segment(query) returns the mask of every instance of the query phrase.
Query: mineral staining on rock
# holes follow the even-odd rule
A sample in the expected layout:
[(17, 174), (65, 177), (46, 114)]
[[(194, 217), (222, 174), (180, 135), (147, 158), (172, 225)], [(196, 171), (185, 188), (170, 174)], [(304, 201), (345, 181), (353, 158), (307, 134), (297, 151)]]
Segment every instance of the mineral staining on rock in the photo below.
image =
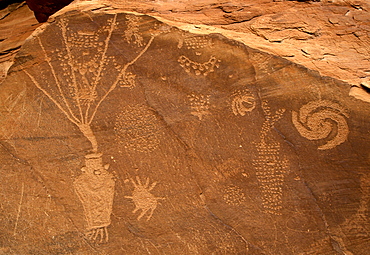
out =
[[(364, 103), (348, 96), (348, 88), (336, 81), (321, 77), (289, 62), (254, 50), (219, 35), (196, 35), (172, 28), (150, 17), (123, 13), (114, 14), (99, 10), (95, 12), (73, 12), (63, 14), (28, 41), (12, 69), (0, 92), (0, 132), (4, 163), (4, 175), (9, 176), (13, 173), (46, 191), (59, 209), (38, 213), (38, 223), (32, 225), (30, 217), (22, 211), (31, 198), (39, 196), (26, 185), (17, 187), (18, 196), (11, 198), (17, 192), (4, 190), (11, 207), (2, 204), (7, 214), (0, 214), (6, 226), (12, 226), (11, 232), (4, 228), (4, 247), (19, 254), (104, 254), (135, 254), (298, 254), (333, 253), (339, 248), (347, 253), (362, 254), (369, 239), (368, 196), (369, 145), (367, 132), (370, 126), (366, 120), (369, 112)], [(30, 215), (37, 209), (30, 206), (27, 210)], [(320, 97), (313, 96), (312, 89), (320, 92)], [(24, 177), (29, 172), (33, 173), (31, 180)], [(11, 189), (8, 178), (4, 186)]]

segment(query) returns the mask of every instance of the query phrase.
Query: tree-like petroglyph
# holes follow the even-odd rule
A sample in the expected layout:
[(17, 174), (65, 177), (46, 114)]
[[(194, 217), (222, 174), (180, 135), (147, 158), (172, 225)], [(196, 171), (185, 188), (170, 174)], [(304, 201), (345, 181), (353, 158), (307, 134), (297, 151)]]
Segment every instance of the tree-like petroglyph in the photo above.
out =
[[(117, 14), (109, 16), (105, 24), (96, 29), (78, 30), (65, 19), (61, 19), (56, 23), (59, 28), (60, 38), (56, 37), (62, 47), (52, 48), (38, 36), (36, 39), (45, 59), (44, 65), (49, 70), (52, 80), (47, 81), (37, 76), (35, 71), (23, 70), (33, 83), (66, 117), (72, 123), (76, 125), (92, 146), (91, 153), (86, 156), (85, 161), (86, 166), (82, 169), (83, 173), (74, 181), (75, 190), (83, 206), (87, 224), (87, 237), (94, 242), (104, 242), (108, 241), (107, 227), (110, 223), (110, 216), (112, 208), (115, 182), (102, 160), (102, 156), (99, 152), (98, 142), (92, 128), (92, 124), (99, 108), (107, 97), (118, 86), (131, 88), (135, 86), (135, 75), (127, 71), (148, 49), (154, 40), (155, 35), (151, 34), (148, 38), (144, 38), (140, 35), (138, 22), (140, 18), (133, 15), (127, 16), (127, 30), (125, 36), (128, 43), (136, 45), (139, 50), (131, 58), (124, 63), (118, 65), (114, 55), (108, 55), (111, 39), (118, 27)], [(57, 72), (58, 66), (62, 67), (62, 72)]]
[(210, 114), (209, 107), (210, 109), (210, 95), (198, 95), (194, 93), (188, 95), (189, 103), (190, 101), (191, 114), (197, 117), (198, 117), (199, 120), (203, 120), (203, 117)]
[(273, 116), (267, 101), (263, 101), (262, 106), (265, 116), (265, 120), (262, 126), (262, 129), (260, 133), (260, 141), (255, 144), (257, 152), (257, 157), (252, 161), (256, 171), (256, 175), (261, 189), (263, 203), (262, 204), (265, 212), (276, 215), (281, 215), (282, 205), (283, 187), (285, 175), (289, 168), (289, 163), (285, 156), (281, 156), (280, 143), (271, 140), (271, 131), (277, 121), (280, 120), (285, 110), (281, 109), (277, 110)]
[(211, 56), (209, 60), (203, 63), (199, 63), (191, 60), (187, 57), (183, 55), (179, 57), (178, 61), (181, 67), (188, 73), (192, 73), (198, 76), (202, 74), (202, 75), (206, 76), (210, 73), (215, 71), (215, 68), (219, 68), (219, 63), (222, 61), (213, 56)]
[(136, 182), (132, 179), (130, 179), (134, 187), (134, 189), (132, 193), (132, 196), (124, 196), (127, 198), (132, 199), (135, 205), (135, 210), (134, 208), (133, 213), (135, 213), (140, 210), (141, 210), (140, 214), (138, 215), (137, 220), (140, 220), (146, 213), (150, 214), (146, 217), (148, 222), (151, 218), (158, 204), (158, 200), (162, 200), (166, 198), (156, 197), (151, 193), (151, 192), (157, 184), (157, 182), (153, 182), (151, 185), (149, 178), (146, 178), (146, 180), (144, 184), (143, 184), (138, 176), (136, 176)]
[(316, 140), (329, 139), (325, 144), (318, 147), (319, 150), (324, 150), (331, 149), (341, 144), (347, 140), (349, 130), (346, 118), (349, 118), (349, 113), (345, 108), (334, 102), (326, 100), (319, 100), (310, 102), (300, 108), (299, 113), (292, 111), (292, 122), (301, 135), (309, 140)]
[(114, 128), (116, 135), (118, 143), (123, 145), (126, 149), (142, 152), (150, 152), (156, 149), (160, 144), (163, 133), (162, 127), (160, 121), (154, 113), (148, 106), (142, 105), (129, 105), (117, 115)]
[(256, 103), (255, 96), (247, 89), (243, 89), (245, 90), (239, 90), (235, 91), (232, 95), (232, 100), (231, 105), (234, 115), (238, 115), (245, 116), (246, 112), (251, 112), (254, 108), (255, 110)]

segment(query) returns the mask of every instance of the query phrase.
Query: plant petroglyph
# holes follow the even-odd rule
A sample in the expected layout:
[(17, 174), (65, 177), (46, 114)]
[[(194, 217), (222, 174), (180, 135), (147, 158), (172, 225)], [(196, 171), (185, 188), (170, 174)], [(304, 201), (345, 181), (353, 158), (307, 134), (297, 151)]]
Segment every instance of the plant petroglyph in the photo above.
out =
[[(346, 118), (349, 118), (348, 111), (338, 104), (327, 100), (319, 100), (310, 102), (300, 108), (299, 113), (292, 111), (292, 122), (300, 134), (305, 138), (309, 140), (319, 140), (331, 137), (325, 144), (318, 147), (319, 150), (324, 150), (331, 149), (341, 144), (347, 140), (349, 130)], [(334, 136), (330, 136), (334, 132)]]
[(188, 94), (189, 103), (190, 101), (191, 114), (197, 117), (198, 117), (199, 120), (202, 120), (205, 115), (209, 115), (210, 113), (209, 109), (210, 107), (210, 95), (198, 95), (194, 93), (193, 93), (189, 95)]
[[(74, 181), (74, 188), (83, 206), (87, 225), (87, 237), (94, 242), (108, 242), (108, 237), (107, 227), (110, 223), (110, 216), (112, 209), (115, 182), (106, 165), (103, 164), (102, 155), (99, 151), (98, 142), (92, 128), (92, 124), (98, 110), (109, 94), (118, 86), (131, 88), (135, 87), (135, 75), (127, 71), (148, 49), (156, 36), (152, 35), (145, 41), (139, 32), (138, 18), (132, 15), (126, 16), (127, 22), (127, 29), (125, 36), (128, 43), (138, 46), (142, 46), (136, 54), (124, 64), (117, 64), (115, 57), (108, 55), (111, 38), (118, 26), (117, 14), (110, 16), (104, 25), (96, 29), (78, 31), (65, 19), (60, 19), (57, 23), (60, 33), (60, 42), (62, 46), (51, 50), (49, 44), (42, 41), (40, 37), (35, 38), (44, 55), (46, 67), (53, 79), (46, 82), (31, 72), (24, 69), (25, 73), (33, 83), (66, 117), (72, 123), (77, 126), (82, 133), (91, 144), (91, 153), (85, 156), (85, 166), (82, 170), (82, 174)], [(63, 71), (57, 74), (56, 67), (61, 66)], [(112, 77), (109, 83), (106, 77)], [(55, 55), (49, 55), (51, 51)]]
[(135, 205), (135, 209), (131, 213), (136, 213), (139, 209), (142, 212), (138, 215), (137, 220), (140, 220), (146, 213), (150, 213), (147, 217), (147, 221), (149, 221), (152, 216), (154, 211), (157, 207), (158, 203), (158, 200), (162, 200), (166, 198), (155, 197), (150, 191), (152, 191), (157, 184), (157, 182), (153, 182), (151, 185), (148, 177), (146, 180), (144, 184), (143, 184), (138, 176), (136, 176), (136, 182), (132, 179), (130, 178), (132, 185), (133, 183), (134, 189), (132, 193), (132, 196), (124, 196), (127, 198), (132, 199)]
[(235, 91), (232, 95), (232, 102), (231, 104), (234, 115), (238, 115), (245, 116), (246, 113), (251, 111), (255, 108), (256, 104), (255, 98), (253, 94), (247, 89), (243, 89), (245, 90), (241, 90)]
[(289, 168), (289, 163), (285, 156), (282, 156), (280, 150), (280, 143), (271, 140), (271, 131), (277, 121), (281, 119), (281, 118), (286, 109), (278, 109), (273, 116), (268, 105), (267, 101), (263, 101), (262, 106), (265, 116), (265, 120), (262, 126), (262, 129), (260, 133), (260, 141), (255, 144), (257, 152), (257, 157), (252, 161), (256, 171), (256, 175), (259, 183), (262, 195), (262, 205), (265, 211), (265, 212), (276, 215), (282, 215), (281, 210), (283, 209), (282, 202), (284, 178)]

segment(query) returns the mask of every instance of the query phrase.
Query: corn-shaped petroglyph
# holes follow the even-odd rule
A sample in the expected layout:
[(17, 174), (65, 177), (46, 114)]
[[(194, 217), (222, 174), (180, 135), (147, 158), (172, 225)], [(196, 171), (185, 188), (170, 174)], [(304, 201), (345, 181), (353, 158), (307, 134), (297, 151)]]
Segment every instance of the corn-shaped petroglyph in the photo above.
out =
[(231, 104), (234, 115), (238, 115), (245, 116), (246, 113), (251, 111), (255, 108), (256, 104), (255, 96), (247, 89), (243, 89), (245, 90), (241, 90), (235, 91), (232, 95), (232, 102)]
[(281, 118), (285, 110), (283, 109), (278, 110), (273, 116), (266, 101), (262, 101), (262, 106), (265, 114), (265, 118), (260, 135), (260, 141), (255, 144), (257, 152), (257, 157), (252, 161), (256, 171), (256, 175), (258, 180), (262, 195), (262, 205), (265, 211), (265, 212), (277, 215), (281, 215), (283, 190), (284, 178), (289, 166), (289, 162), (285, 157), (281, 155), (280, 148), (280, 144), (277, 142), (271, 141), (271, 130), (276, 122)]
[(327, 100), (319, 100), (317, 101), (313, 101), (301, 107), (299, 114), (292, 110), (292, 122), (300, 134), (304, 137), (310, 140), (314, 140), (329, 139), (325, 144), (318, 147), (319, 150), (331, 149), (346, 141), (349, 131), (346, 118), (349, 118), (348, 111), (338, 104)]
[(205, 115), (209, 115), (210, 113), (209, 109), (210, 107), (210, 95), (198, 95), (194, 93), (193, 93), (189, 95), (188, 94), (189, 103), (190, 101), (191, 114), (197, 117), (198, 117), (199, 120), (202, 120)]
[(116, 134), (118, 143), (123, 145), (125, 148), (141, 152), (150, 152), (157, 148), (160, 144), (163, 133), (162, 126), (160, 121), (155, 114), (153, 110), (148, 107), (144, 105), (129, 105), (122, 111), (117, 116), (114, 129)]
[(139, 22), (141, 21), (141, 17), (133, 15), (128, 15), (126, 16), (127, 22), (127, 27), (124, 34), (126, 41), (130, 44), (132, 43), (139, 47), (143, 46), (144, 42), (143, 38), (139, 31)]
[(214, 72), (215, 68), (219, 68), (219, 62), (222, 60), (218, 60), (215, 56), (211, 56), (209, 60), (207, 62), (201, 63), (195, 62), (189, 59), (188, 57), (184, 56), (180, 56), (178, 60), (178, 63), (179, 61), (181, 67), (188, 73), (194, 73), (195, 75), (199, 75), (204, 74), (202, 75), (207, 76), (209, 73)]
[(109, 165), (107, 164), (103, 166), (102, 158), (102, 154), (90, 154), (85, 156), (85, 166), (81, 169), (82, 173), (74, 182), (74, 188), (83, 206), (87, 224), (87, 237), (94, 242), (100, 242), (98, 243), (108, 242), (108, 233), (107, 228), (111, 222), (110, 217), (112, 210), (115, 182), (112, 174), (108, 172)]
[(223, 193), (224, 193), (223, 198), (227, 204), (232, 205), (239, 205), (245, 201), (246, 200), (246, 196), (245, 195), (240, 187), (234, 185), (230, 185), (225, 189)]
[[(135, 76), (126, 70), (131, 66), (146, 52), (152, 43), (155, 36), (151, 35), (149, 39), (144, 39), (139, 33), (138, 18), (132, 15), (127, 17), (127, 27), (128, 31), (125, 35), (128, 42), (142, 47), (128, 60), (121, 60), (119, 65), (115, 59), (115, 55), (109, 55), (110, 41), (118, 27), (117, 14), (109, 17), (104, 24), (94, 28), (90, 26), (89, 29), (81, 30), (73, 24), (69, 24), (68, 20), (62, 19), (56, 22), (59, 29), (59, 36), (55, 36), (55, 43), (51, 44), (42, 41), (40, 37), (35, 38), (43, 53), (45, 60), (41, 65), (50, 73), (51, 79), (46, 80), (37, 75), (38, 71), (31, 68), (24, 71), (37, 88), (63, 113), (70, 122), (77, 126), (91, 144), (91, 154), (87, 155), (85, 172), (75, 180), (74, 187), (83, 206), (87, 224), (88, 236), (92, 241), (104, 242), (108, 240), (107, 227), (110, 223), (110, 215), (112, 206), (114, 189), (114, 181), (112, 177), (104, 167), (101, 157), (90, 155), (98, 155), (98, 143), (91, 126), (98, 110), (108, 95), (120, 85), (131, 88), (135, 86)], [(57, 67), (62, 67), (62, 72), (57, 72)]]
[(147, 178), (145, 184), (143, 184), (138, 176), (136, 176), (136, 183), (134, 180), (130, 179), (133, 185), (134, 185), (134, 189), (132, 195), (133, 196), (124, 196), (127, 198), (132, 199), (135, 205), (135, 210), (134, 208), (133, 213), (136, 213), (139, 209), (142, 212), (138, 215), (137, 220), (139, 220), (148, 212), (150, 213), (147, 217), (147, 221), (149, 221), (152, 216), (154, 211), (156, 208), (158, 204), (158, 200), (162, 200), (165, 198), (156, 197), (152, 194), (150, 193), (154, 188), (156, 186), (157, 182), (153, 182), (150, 186), (149, 183), (149, 178)]

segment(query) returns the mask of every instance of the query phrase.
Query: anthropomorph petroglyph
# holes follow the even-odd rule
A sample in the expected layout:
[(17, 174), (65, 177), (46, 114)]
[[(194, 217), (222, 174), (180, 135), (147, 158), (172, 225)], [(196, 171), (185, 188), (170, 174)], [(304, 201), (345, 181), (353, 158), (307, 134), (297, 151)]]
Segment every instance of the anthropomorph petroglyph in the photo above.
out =
[(193, 73), (198, 76), (199, 75), (204, 74), (202, 75), (207, 76), (209, 73), (214, 72), (215, 68), (219, 68), (219, 64), (222, 60), (218, 60), (215, 56), (211, 56), (209, 60), (203, 63), (194, 62), (187, 57), (185, 56), (180, 56), (178, 60), (178, 63), (179, 61), (181, 67), (188, 73)]
[(299, 114), (292, 110), (292, 122), (301, 135), (309, 140), (319, 140), (328, 138), (332, 132), (336, 133), (333, 137), (323, 145), (319, 146), (318, 149), (321, 150), (331, 149), (346, 141), (349, 131), (346, 118), (349, 118), (348, 111), (338, 104), (327, 100), (320, 100), (316, 101), (313, 101), (301, 107)]
[(165, 198), (156, 197), (152, 194), (150, 193), (154, 188), (156, 186), (157, 182), (153, 182), (149, 187), (149, 178), (147, 178), (145, 184), (143, 184), (138, 176), (136, 176), (136, 182), (132, 179), (130, 179), (134, 187), (134, 189), (132, 193), (132, 196), (124, 196), (127, 198), (132, 199), (135, 205), (135, 210), (134, 208), (133, 213), (136, 213), (139, 209), (142, 212), (138, 215), (137, 220), (139, 220), (148, 212), (150, 213), (147, 217), (147, 221), (149, 221), (152, 216), (154, 211), (156, 208), (158, 204), (158, 200), (162, 200)]
[(280, 148), (280, 143), (271, 140), (271, 131), (277, 121), (280, 120), (285, 110), (280, 108), (273, 116), (268, 105), (267, 101), (263, 101), (262, 106), (265, 116), (265, 120), (262, 126), (262, 129), (260, 133), (260, 141), (255, 144), (257, 152), (257, 157), (252, 161), (256, 171), (256, 175), (258, 180), (262, 195), (263, 205), (265, 212), (276, 215), (281, 215), (282, 205), (282, 199), (283, 191), (282, 191), (285, 175), (289, 167), (289, 162), (285, 157), (281, 155)]
[(191, 114), (197, 117), (198, 117), (199, 120), (202, 120), (205, 115), (209, 115), (210, 113), (209, 109), (210, 107), (210, 95), (198, 95), (194, 93), (193, 93), (189, 95), (188, 94), (189, 103), (190, 101)]
[(87, 237), (92, 241), (101, 243), (108, 242), (108, 233), (107, 228), (111, 222), (110, 217), (112, 209), (115, 182), (112, 174), (108, 172), (109, 165), (107, 164), (103, 166), (102, 158), (102, 154), (90, 154), (85, 156), (85, 164), (86, 166), (81, 169), (82, 173), (74, 182), (74, 188), (83, 206), (87, 224)]
[(251, 111), (255, 108), (256, 104), (255, 98), (253, 94), (247, 89), (243, 89), (245, 90), (241, 90), (235, 91), (232, 95), (232, 102), (231, 104), (234, 115), (238, 115), (245, 116), (246, 113)]
[[(108, 56), (110, 41), (118, 25), (116, 14), (107, 19), (106, 24), (96, 29), (79, 31), (65, 19), (61, 19), (56, 23), (60, 30), (60, 42), (62, 46), (55, 49), (50, 49), (50, 45), (42, 41), (40, 37), (36, 38), (45, 58), (45, 63), (43, 64), (52, 76), (52, 80), (46, 81), (37, 76), (35, 70), (23, 70), (35, 86), (45, 94), (66, 117), (70, 122), (76, 125), (92, 146), (91, 153), (85, 157), (85, 166), (81, 175), (77, 177), (74, 183), (75, 190), (83, 206), (87, 224), (87, 237), (94, 242), (104, 242), (108, 241), (107, 227), (110, 223), (110, 216), (113, 202), (114, 186), (114, 181), (104, 165), (98, 147), (98, 142), (92, 128), (92, 124), (98, 110), (109, 94), (118, 86), (131, 88), (135, 86), (135, 76), (127, 70), (131, 66), (146, 52), (156, 36), (152, 34), (147, 40), (139, 32), (138, 17), (126, 15), (128, 32), (124, 35), (129, 43), (133, 42), (137, 47), (137, 53), (124, 63), (118, 65), (114, 56)], [(57, 66), (62, 66), (62, 72), (57, 73)]]

